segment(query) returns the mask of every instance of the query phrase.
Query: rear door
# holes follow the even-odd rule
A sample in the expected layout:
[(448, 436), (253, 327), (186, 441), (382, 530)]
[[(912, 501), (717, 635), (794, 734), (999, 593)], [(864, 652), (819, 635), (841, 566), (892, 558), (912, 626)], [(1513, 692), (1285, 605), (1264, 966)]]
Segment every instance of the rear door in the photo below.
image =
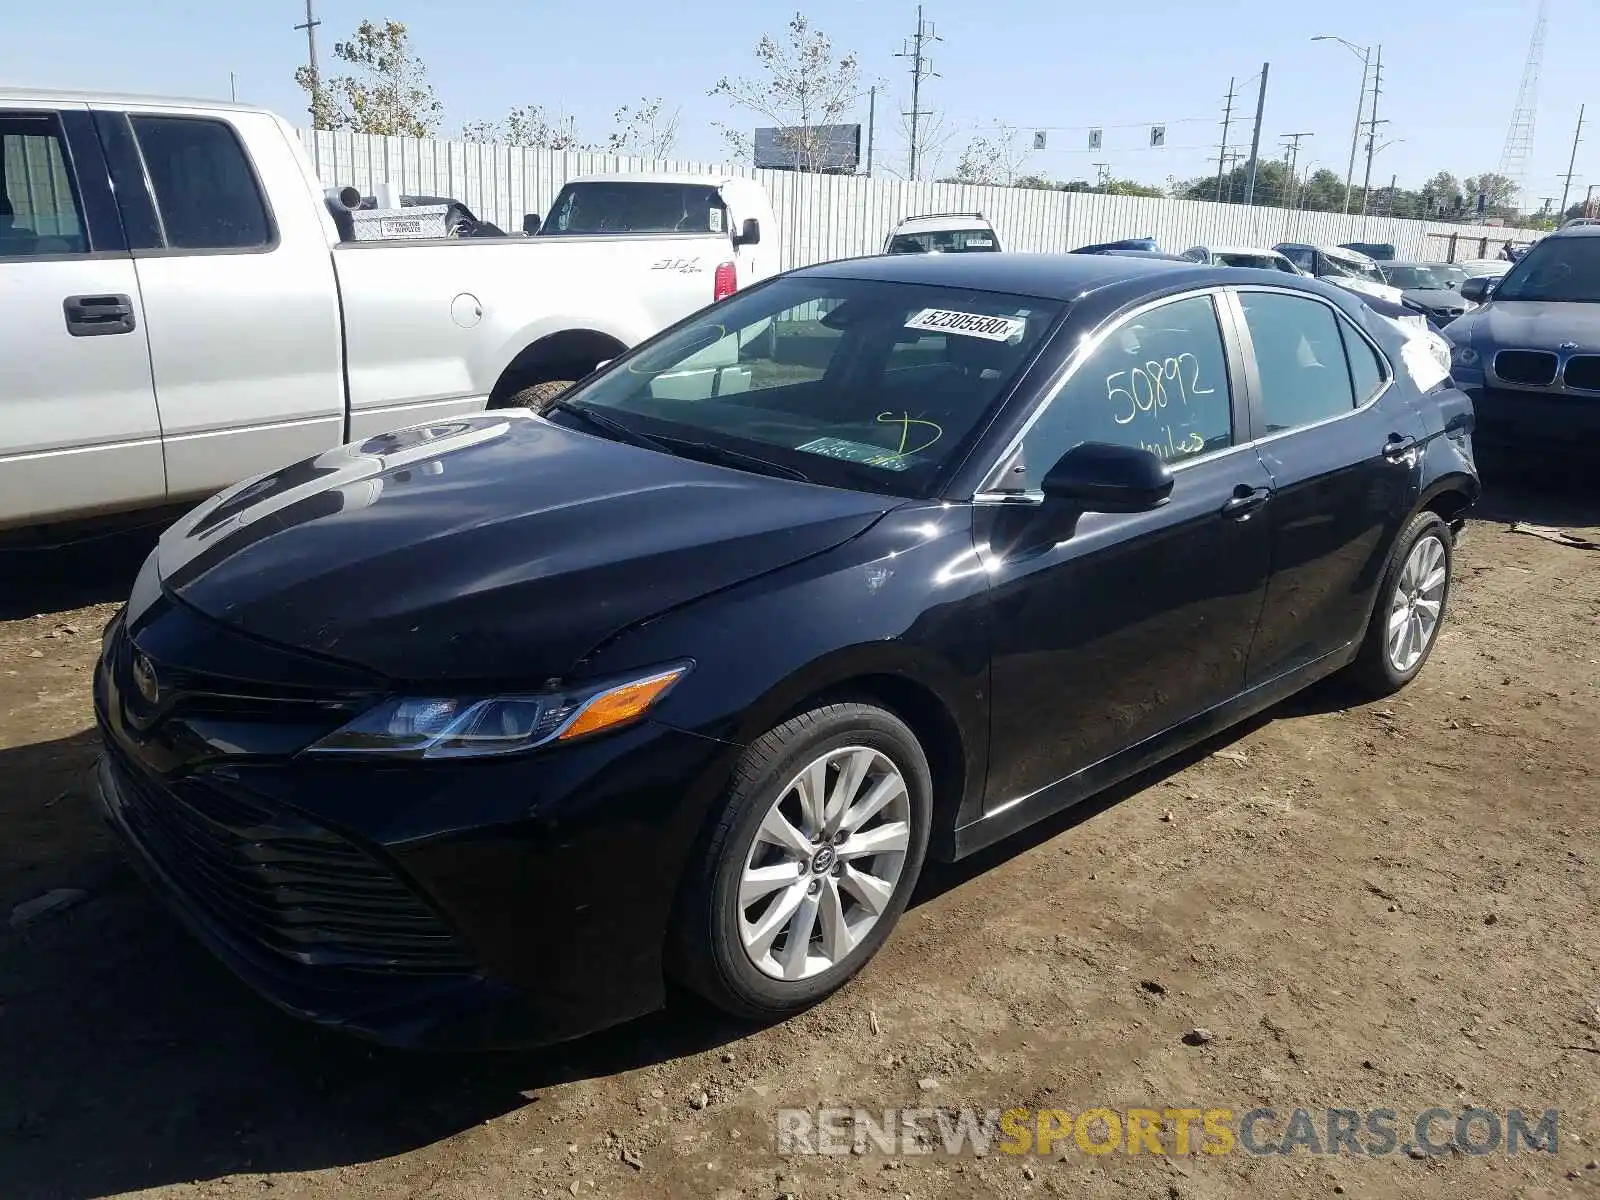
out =
[(160, 432), (139, 288), (90, 116), (85, 107), (0, 107), (0, 415), (0, 529), (159, 502), (166, 496)]
[(1393, 539), (1415, 505), (1418, 489), (1416, 441), (1422, 434), (1418, 416), (1404, 398), (1385, 357), (1331, 302), (1304, 292), (1237, 288), (1257, 451), (1272, 480), (1274, 499), (1267, 512), (1272, 534), (1274, 568), (1250, 658), (1249, 684), (1261, 683), (1336, 653), (1362, 634)]
[(113, 173), (143, 298), (163, 436), (169, 496), (183, 498), (210, 494), (237, 481), (326, 450), (344, 441), (345, 399), (338, 298), (326, 232), (298, 161), (274, 118), (262, 113), (134, 110), (96, 113), (96, 123)]

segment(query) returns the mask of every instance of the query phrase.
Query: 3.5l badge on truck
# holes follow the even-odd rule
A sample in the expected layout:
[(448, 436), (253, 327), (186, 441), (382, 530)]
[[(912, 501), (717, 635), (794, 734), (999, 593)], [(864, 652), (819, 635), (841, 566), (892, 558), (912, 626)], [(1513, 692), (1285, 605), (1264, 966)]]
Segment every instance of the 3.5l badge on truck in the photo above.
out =
[(649, 269), (654, 270), (672, 271), (684, 274), (704, 273), (700, 258), (669, 258), (660, 260), (652, 264)]

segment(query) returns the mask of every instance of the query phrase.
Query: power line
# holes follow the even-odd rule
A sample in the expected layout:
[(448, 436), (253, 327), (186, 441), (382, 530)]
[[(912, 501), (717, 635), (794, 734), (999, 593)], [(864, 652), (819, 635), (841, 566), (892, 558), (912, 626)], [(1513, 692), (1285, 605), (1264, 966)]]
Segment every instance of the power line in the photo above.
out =
[(908, 174), (911, 180), (918, 179), (919, 149), (919, 130), (921, 118), (933, 115), (930, 111), (920, 109), (920, 90), (923, 79), (939, 77), (932, 67), (932, 61), (923, 50), (927, 44), (943, 40), (936, 33), (932, 24), (923, 20), (923, 7), (919, 5), (917, 11), (917, 24), (915, 33), (897, 57), (912, 58), (911, 74), (912, 79), (911, 110), (902, 114), (909, 118)]

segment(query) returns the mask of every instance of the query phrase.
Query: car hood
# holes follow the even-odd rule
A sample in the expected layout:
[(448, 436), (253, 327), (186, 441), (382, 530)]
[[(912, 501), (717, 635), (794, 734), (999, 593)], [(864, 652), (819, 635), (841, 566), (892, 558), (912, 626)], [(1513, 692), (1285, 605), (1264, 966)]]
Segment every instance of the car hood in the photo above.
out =
[(1354, 278), (1326, 276), (1323, 281), (1361, 295), (1370, 296), (1393, 303), (1399, 303), (1401, 298), (1401, 290), (1395, 287)]
[(388, 434), (332, 451), (231, 489), (208, 501), (168, 530), (157, 545), (157, 564), (165, 591), (215, 619), (261, 638), (366, 667), (395, 680), (543, 680), (565, 674), (595, 645), (635, 622), (839, 545), (866, 530), (897, 500), (723, 468), (590, 436), (529, 415), (494, 413)]
[(1502, 301), (1491, 297), (1489, 302), (1451, 324), (1452, 340), (1462, 342), (1469, 337), (1491, 347), (1536, 348), (1554, 349), (1569, 341), (1586, 350), (1600, 349), (1600, 305), (1588, 303), (1531, 301)]
[(1404, 289), (1401, 294), (1403, 299), (1430, 309), (1445, 307), (1470, 310), (1474, 305), (1452, 289)]

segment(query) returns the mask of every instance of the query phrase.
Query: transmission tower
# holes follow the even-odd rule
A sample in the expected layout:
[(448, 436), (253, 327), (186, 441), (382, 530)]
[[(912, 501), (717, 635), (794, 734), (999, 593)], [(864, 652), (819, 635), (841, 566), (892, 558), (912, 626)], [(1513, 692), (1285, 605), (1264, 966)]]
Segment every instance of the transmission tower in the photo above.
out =
[(932, 22), (924, 22), (922, 5), (917, 8), (917, 25), (915, 34), (906, 41), (904, 49), (895, 56), (913, 60), (910, 72), (912, 76), (911, 109), (901, 115), (909, 119), (908, 176), (913, 181), (919, 178), (920, 125), (921, 119), (932, 115), (931, 111), (920, 108), (921, 85), (924, 79), (939, 77), (925, 49), (931, 43), (944, 40), (937, 36)]
[(1548, 16), (1548, 0), (1540, 0), (1539, 6), (1518, 95), (1499, 165), (1499, 173), (1512, 181), (1518, 194), (1522, 190), (1528, 161), (1532, 153), (1535, 125), (1539, 82)]

